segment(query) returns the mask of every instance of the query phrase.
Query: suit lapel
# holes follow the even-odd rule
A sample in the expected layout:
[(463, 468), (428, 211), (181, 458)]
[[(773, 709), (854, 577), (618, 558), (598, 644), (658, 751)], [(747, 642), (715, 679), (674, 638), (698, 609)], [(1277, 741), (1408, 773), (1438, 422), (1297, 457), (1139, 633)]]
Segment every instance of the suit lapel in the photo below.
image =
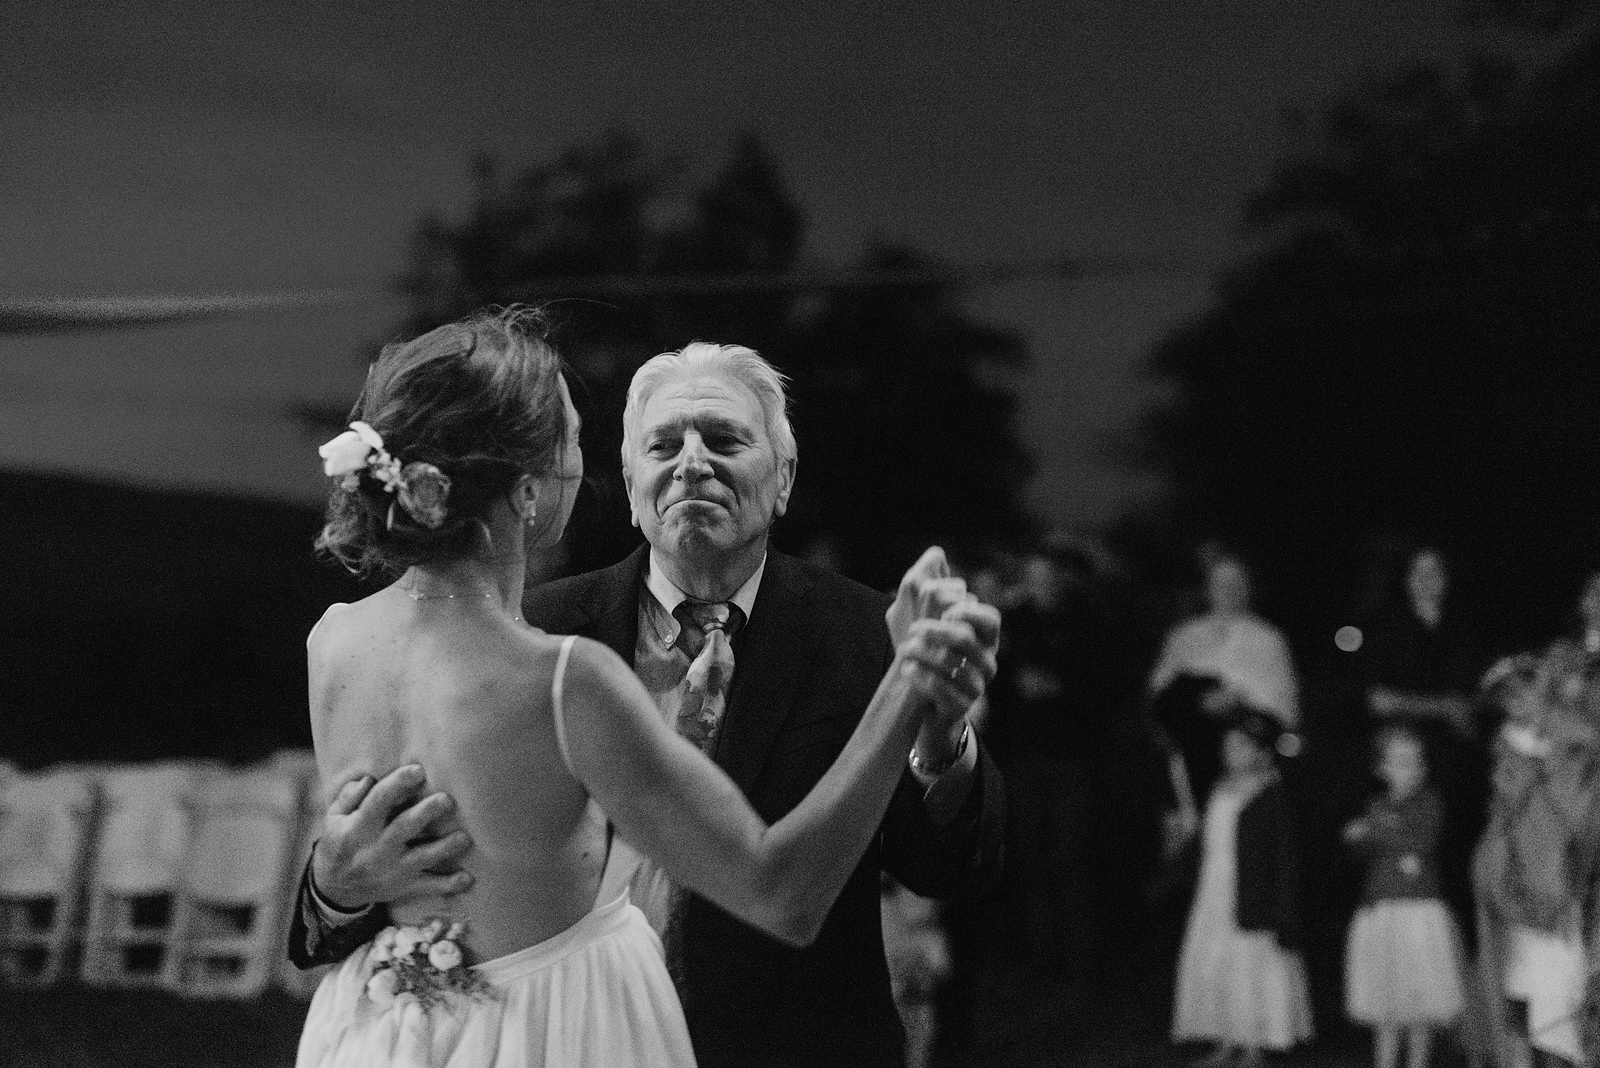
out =
[(635, 552), (617, 564), (598, 573), (591, 595), (595, 613), (584, 634), (608, 646), (629, 664), (633, 662), (638, 636), (639, 594), (641, 575), (647, 561), (648, 545), (641, 545)]
[(771, 551), (751, 617), (735, 643), (735, 672), (725, 720), (712, 757), (748, 795), (797, 696), (803, 675), (822, 637), (810, 595), (811, 582), (790, 558)]

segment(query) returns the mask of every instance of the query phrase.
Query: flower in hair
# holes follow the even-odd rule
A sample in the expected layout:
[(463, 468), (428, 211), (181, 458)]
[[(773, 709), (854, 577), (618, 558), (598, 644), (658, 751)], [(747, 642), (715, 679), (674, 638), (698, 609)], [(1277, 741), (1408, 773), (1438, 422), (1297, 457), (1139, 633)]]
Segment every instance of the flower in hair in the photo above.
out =
[[(418, 523), (428, 529), (437, 529), (444, 522), (451, 483), (450, 478), (432, 463), (414, 462), (404, 465), (387, 451), (381, 435), (366, 422), (358, 421), (349, 424), (351, 428), (318, 448), (324, 460), (324, 473), (329, 477), (340, 477), (343, 490), (354, 491), (358, 486), (361, 472), (366, 469), (388, 492), (397, 494), (397, 502)], [(389, 525), (393, 523), (393, 509), (391, 505)]]
[(436, 530), (445, 520), (447, 501), (451, 486), (451, 479), (433, 464), (412, 461), (402, 468), (398, 491), (398, 502), (422, 527)]
[(391, 492), (399, 475), (399, 464), (386, 452), (381, 435), (366, 422), (356, 421), (350, 424), (350, 429), (319, 447), (319, 454), (324, 458), (324, 474), (329, 477), (342, 476), (341, 485), (346, 490), (355, 490), (362, 468), (368, 468)]

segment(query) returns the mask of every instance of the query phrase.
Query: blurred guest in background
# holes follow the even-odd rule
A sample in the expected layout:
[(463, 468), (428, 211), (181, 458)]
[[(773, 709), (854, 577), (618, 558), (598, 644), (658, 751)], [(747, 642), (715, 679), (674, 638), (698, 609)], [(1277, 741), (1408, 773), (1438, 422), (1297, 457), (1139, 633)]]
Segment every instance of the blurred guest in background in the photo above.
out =
[(1483, 977), (1488, 988), (1491, 1024), (1503, 1065), (1592, 1064), (1600, 1054), (1600, 991), (1592, 978), (1600, 969), (1600, 718), (1600, 574), (1594, 574), (1584, 586), (1577, 626), (1537, 658), (1526, 655), (1501, 660), (1484, 678), (1484, 691), (1506, 717), (1496, 740), (1488, 827), (1474, 859)]
[(1396, 1068), (1402, 1036), (1406, 1040), (1408, 1068), (1428, 1066), (1434, 1029), (1454, 1023), (1464, 1003), (1459, 930), (1440, 896), (1437, 849), (1441, 825), (1441, 803), (1429, 785), (1422, 741), (1406, 727), (1390, 726), (1378, 732), (1376, 770), (1384, 789), (1371, 800), (1364, 814), (1344, 827), (1344, 838), (1365, 860), (1366, 874), (1360, 904), (1348, 934), (1346, 960), (1346, 1008), (1351, 1019), (1374, 1030), (1376, 1068)]
[(916, 895), (886, 874), (882, 878), (882, 907), (885, 952), (889, 967), (892, 992), (906, 1030), (906, 1068), (924, 1068), (931, 1063), (939, 1026), (939, 996), (952, 977), (953, 965), (950, 939), (941, 922), (942, 902)]
[(1450, 576), (1442, 553), (1426, 546), (1411, 553), (1389, 601), (1367, 628), (1360, 654), (1361, 685), (1367, 711), (1376, 723), (1405, 723), (1422, 738), (1444, 808), (1444, 824), (1440, 841), (1442, 890), (1461, 924), (1470, 924), (1472, 912), (1468, 857), (1482, 829), (1487, 777), (1486, 757), (1475, 726), (1471, 696), (1482, 667), (1479, 644), (1450, 597)]
[(1146, 686), (1153, 718), (1172, 747), (1170, 766), (1176, 804), (1169, 822), (1168, 850), (1190, 839), (1199, 824), (1199, 804), (1207, 797), (1219, 773), (1218, 756), (1225, 714), (1244, 708), (1269, 716), (1284, 730), (1298, 724), (1299, 698), (1297, 677), (1287, 644), (1280, 632), (1251, 610), (1252, 583), (1248, 569), (1238, 557), (1220, 551), (1207, 556), (1204, 566), (1207, 611), (1178, 625), (1168, 636)]
[(1471, 703), (1468, 698), (1477, 667), (1475, 646), (1457, 614), (1446, 614), (1450, 589), (1449, 574), (1442, 554), (1434, 548), (1421, 548), (1408, 557), (1401, 596), (1392, 598), (1367, 631), (1363, 652), (1368, 668), (1367, 707), (1378, 718), (1402, 717), (1447, 725), (1464, 735), (1472, 731)]
[(1098, 623), (1083, 593), (1091, 563), (1081, 552), (1059, 544), (1031, 553), (1024, 559), (1020, 588), (1023, 599), (1006, 615), (1003, 626), (1003, 666), (991, 698), (997, 751), (1006, 768), (1012, 816), (1008, 882), (1016, 892), (1022, 939), (1035, 975), (1046, 981), (1080, 985), (1087, 978), (1085, 968), (1098, 927), (1090, 845), (1094, 781), (1091, 765), (1098, 737), (1113, 703), (1106, 627)]
[(1172, 1025), (1173, 1041), (1207, 1041), (1216, 1044), (1207, 1066), (1261, 1065), (1264, 1050), (1283, 1051), (1313, 1036), (1306, 978), (1299, 952), (1298, 880), (1294, 820), (1275, 763), (1282, 724), (1269, 714), (1240, 709), (1226, 715), (1221, 748), (1223, 775), (1211, 792), (1204, 819), (1200, 883), (1190, 915), (1178, 965)]

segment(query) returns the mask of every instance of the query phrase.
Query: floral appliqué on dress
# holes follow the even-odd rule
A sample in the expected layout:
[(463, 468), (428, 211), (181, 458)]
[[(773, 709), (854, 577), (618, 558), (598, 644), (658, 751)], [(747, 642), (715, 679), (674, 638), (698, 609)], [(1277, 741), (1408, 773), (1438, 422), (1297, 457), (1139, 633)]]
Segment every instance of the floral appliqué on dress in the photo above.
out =
[(425, 1010), (442, 1003), (452, 994), (470, 997), (490, 997), (493, 987), (465, 965), (461, 944), (466, 929), (464, 925), (435, 918), (420, 926), (387, 927), (375, 938), (367, 961), (374, 969), (365, 986), (366, 997), (379, 1011), (389, 1009), (398, 999), (410, 995)]

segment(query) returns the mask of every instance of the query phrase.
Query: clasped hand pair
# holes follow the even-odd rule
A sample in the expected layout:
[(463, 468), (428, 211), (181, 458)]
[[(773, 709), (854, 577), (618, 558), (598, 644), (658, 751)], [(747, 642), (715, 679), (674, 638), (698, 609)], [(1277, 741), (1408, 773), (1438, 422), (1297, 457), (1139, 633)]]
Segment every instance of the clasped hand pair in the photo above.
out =
[(929, 548), (904, 576), (885, 618), (901, 669), (916, 672), (914, 683), (929, 701), (917, 742), (917, 750), (925, 758), (939, 763), (958, 746), (970, 708), (981, 698), (994, 675), (1000, 634), (1000, 615), (996, 609), (979, 601), (961, 578), (952, 575), (942, 548)]

